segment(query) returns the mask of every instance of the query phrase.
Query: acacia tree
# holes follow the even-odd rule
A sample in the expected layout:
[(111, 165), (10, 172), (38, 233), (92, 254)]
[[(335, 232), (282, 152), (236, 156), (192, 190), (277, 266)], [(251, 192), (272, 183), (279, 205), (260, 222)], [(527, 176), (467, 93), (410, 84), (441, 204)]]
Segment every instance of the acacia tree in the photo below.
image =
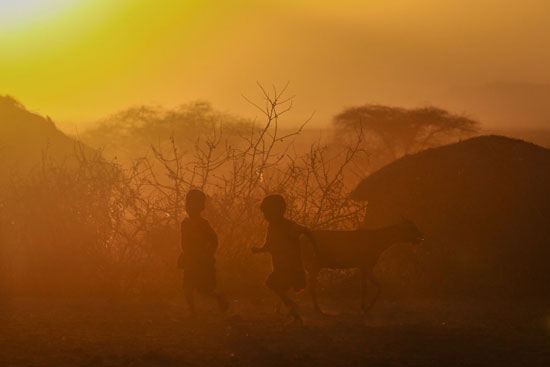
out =
[(369, 152), (377, 151), (378, 159), (382, 161), (395, 160), (401, 156), (470, 136), (476, 133), (479, 128), (479, 123), (465, 116), (457, 115), (436, 107), (427, 107), (411, 109), (378, 105), (367, 104), (362, 106), (348, 108), (336, 116), (332, 121), (340, 134), (355, 131), (360, 128), (365, 140), (370, 146)]
[(167, 109), (159, 107), (143, 106), (133, 107), (115, 114), (100, 122), (93, 128), (85, 132), (82, 136), (83, 141), (91, 146), (101, 147), (105, 157), (117, 157), (119, 161), (128, 164), (135, 158), (150, 153), (150, 147), (152, 143), (157, 148), (171, 149), (170, 139), (174, 139), (182, 152), (194, 150), (195, 143), (197, 138), (210, 133), (211, 126), (223, 123), (224, 127), (224, 134), (228, 136), (247, 128), (250, 123), (247, 119), (215, 110), (210, 103), (198, 101), (181, 105), (173, 109)]

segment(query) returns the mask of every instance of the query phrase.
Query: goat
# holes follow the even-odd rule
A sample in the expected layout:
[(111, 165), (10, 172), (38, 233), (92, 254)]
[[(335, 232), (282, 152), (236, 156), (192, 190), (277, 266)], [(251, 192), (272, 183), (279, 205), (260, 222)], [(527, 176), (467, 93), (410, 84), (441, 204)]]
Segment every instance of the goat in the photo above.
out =
[[(345, 269), (358, 268), (361, 272), (361, 308), (365, 313), (372, 308), (381, 291), (380, 285), (373, 272), (375, 266), (381, 254), (391, 246), (398, 243), (406, 243), (419, 244), (423, 239), (423, 235), (412, 221), (405, 220), (401, 223), (382, 228), (371, 230), (362, 229), (349, 231), (340, 231), (320, 230), (312, 231), (315, 244), (305, 236), (301, 237), (302, 260), (308, 276), (308, 284), (314, 307), (317, 312), (322, 313), (318, 303), (316, 290), (318, 273), (322, 268)], [(368, 279), (376, 286), (375, 298), (367, 305), (366, 301), (366, 285)]]

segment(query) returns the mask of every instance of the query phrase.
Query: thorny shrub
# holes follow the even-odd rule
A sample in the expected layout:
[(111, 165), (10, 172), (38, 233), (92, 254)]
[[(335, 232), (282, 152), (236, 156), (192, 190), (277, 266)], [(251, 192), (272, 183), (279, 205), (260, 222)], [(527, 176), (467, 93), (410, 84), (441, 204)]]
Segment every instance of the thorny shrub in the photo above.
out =
[(251, 256), (249, 248), (264, 241), (265, 225), (258, 207), (262, 198), (269, 193), (282, 193), (288, 201), (288, 217), (311, 228), (349, 229), (361, 225), (366, 204), (348, 199), (348, 194), (359, 179), (352, 174), (350, 163), (365, 152), (360, 148), (363, 134), (357, 133), (358, 139), (335, 153), (319, 142), (312, 144), (307, 153), (297, 153), (292, 140), (303, 131), (305, 123), (293, 132), (282, 134), (279, 124), (281, 117), (292, 108), (292, 98), (285, 98), (285, 90), (269, 92), (261, 87), (264, 104), (250, 103), (260, 111), (265, 119), (264, 126), (244, 127), (238, 138), (225, 139), (223, 121), (213, 121), (198, 138), (192, 150), (183, 151), (172, 137), (168, 145), (151, 146), (152, 156), (138, 159), (129, 166), (107, 161), (98, 153), (92, 157), (76, 145), (73, 164), (54, 162), (45, 155), (41, 167), (28, 177), (16, 180), (5, 190), (0, 209), (2, 220), (2, 281), (0, 285), (6, 292), (85, 294), (106, 292), (113, 295), (162, 293), (171, 294), (178, 285), (180, 276), (175, 264), (179, 251), (179, 224), (185, 215), (184, 202), (186, 192), (192, 188), (201, 188), (208, 196), (206, 216), (218, 234), (220, 242), (217, 258), (221, 284), (225, 290), (234, 294), (254, 292), (262, 287), (263, 278), (268, 271), (268, 258)]

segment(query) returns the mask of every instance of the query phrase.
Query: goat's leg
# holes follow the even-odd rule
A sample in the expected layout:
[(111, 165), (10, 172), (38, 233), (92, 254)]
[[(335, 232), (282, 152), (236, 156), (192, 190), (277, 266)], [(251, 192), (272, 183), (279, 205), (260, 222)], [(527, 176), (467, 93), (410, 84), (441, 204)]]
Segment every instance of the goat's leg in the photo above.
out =
[(374, 284), (376, 291), (373, 299), (369, 304), (369, 305), (366, 310), (370, 310), (374, 305), (380, 295), (381, 291), (381, 287), (379, 282), (374, 273), (372, 269), (368, 271), (368, 277), (373, 284)]
[(310, 294), (311, 296), (314, 309), (317, 313), (321, 314), (323, 313), (319, 306), (318, 302), (317, 293), (317, 284), (318, 270), (311, 270), (308, 274), (309, 288)]

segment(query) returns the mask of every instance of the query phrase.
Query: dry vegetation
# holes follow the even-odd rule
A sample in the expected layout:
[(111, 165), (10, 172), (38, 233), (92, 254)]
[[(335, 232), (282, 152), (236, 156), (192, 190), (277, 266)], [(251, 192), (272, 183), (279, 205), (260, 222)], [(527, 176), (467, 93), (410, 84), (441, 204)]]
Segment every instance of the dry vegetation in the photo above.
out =
[(480, 129), (479, 122), (463, 115), (457, 115), (436, 107), (425, 107), (409, 109), (398, 107), (366, 104), (362, 106), (348, 108), (334, 117), (333, 123), (339, 137), (357, 133), (360, 127), (365, 147), (367, 146), (372, 158), (366, 166), (364, 161), (362, 164), (367, 171), (371, 172), (405, 155), (415, 153), (422, 150), (465, 139), (479, 133)]
[[(359, 283), (353, 272), (325, 272), (321, 278), (323, 304), (331, 316), (314, 317), (305, 294), (296, 296), (305, 314), (306, 328), (285, 327), (284, 318), (273, 313), (274, 299), (266, 297), (263, 282), (269, 269), (268, 258), (251, 257), (249, 248), (262, 242), (266, 226), (257, 207), (266, 193), (283, 192), (289, 203), (289, 217), (312, 228), (350, 229), (362, 224), (367, 203), (349, 200), (349, 194), (365, 173), (389, 158), (373, 156), (380, 145), (379, 137), (366, 134), (368, 125), (352, 124), (330, 144), (318, 140), (306, 148), (295, 143), (305, 126), (292, 131), (280, 129), (280, 119), (290, 110), (292, 100), (284, 98), (284, 91), (262, 91), (262, 104), (254, 104), (263, 117), (259, 125), (215, 112), (205, 104), (196, 104), (172, 112), (135, 108), (114, 119), (129, 122), (123, 126), (107, 124), (94, 133), (109, 137), (119, 127), (127, 135), (99, 153), (78, 142), (68, 160), (44, 150), (40, 164), (28, 175), (13, 175), (1, 185), (0, 206), (0, 365), (13, 366), (85, 365), (168, 366), (193, 365), (225, 366), (336, 365), (546, 365), (550, 358), (548, 308), (538, 301), (530, 304), (480, 301), (468, 297), (437, 299), (418, 294), (414, 280), (422, 277), (424, 271), (409, 247), (395, 247), (382, 258), (377, 268), (384, 286), (382, 300), (366, 318), (359, 313), (358, 291)], [(194, 186), (203, 189), (208, 195), (207, 217), (221, 239), (217, 260), (221, 287), (231, 299), (233, 316), (223, 318), (215, 314), (213, 305), (201, 304), (199, 318), (190, 318), (180, 297), (181, 275), (175, 266), (179, 250), (179, 223), (184, 216), (183, 203), (185, 193)], [(117, 158), (115, 146), (132, 147)], [(154, 135), (158, 142), (139, 138)]]
[(291, 109), (292, 100), (284, 98), (284, 90), (269, 93), (262, 88), (265, 106), (255, 105), (266, 119), (262, 127), (242, 124), (237, 136), (234, 124), (230, 136), (224, 133), (225, 127), (221, 119), (204, 119), (191, 150), (182, 148), (173, 134), (164, 142), (150, 146), (151, 154), (124, 165), (87, 152), (78, 144), (75, 148), (76, 165), (59, 162), (45, 153), (41, 165), (30, 176), (19, 179), (10, 186), (2, 207), (5, 247), (4, 292), (16, 294), (69, 294), (88, 295), (102, 293), (117, 295), (161, 293), (166, 295), (173, 294), (178, 288), (179, 276), (174, 264), (179, 252), (179, 224), (185, 215), (183, 201), (187, 191), (194, 187), (204, 190), (209, 198), (207, 216), (221, 239), (218, 261), (222, 284), (232, 294), (256, 292), (261, 289), (264, 275), (268, 269), (265, 261), (250, 256), (249, 248), (262, 242), (265, 227), (258, 209), (261, 199), (268, 193), (279, 192), (284, 194), (289, 204), (289, 216), (311, 228), (350, 228), (359, 226), (366, 204), (349, 200), (347, 196), (358, 179), (346, 177), (348, 165), (358, 155), (362, 154), (360, 133), (357, 141), (335, 154), (319, 143), (312, 145), (307, 153), (297, 153), (292, 140), (301, 132), (303, 126), (291, 133), (281, 133), (278, 120)]

